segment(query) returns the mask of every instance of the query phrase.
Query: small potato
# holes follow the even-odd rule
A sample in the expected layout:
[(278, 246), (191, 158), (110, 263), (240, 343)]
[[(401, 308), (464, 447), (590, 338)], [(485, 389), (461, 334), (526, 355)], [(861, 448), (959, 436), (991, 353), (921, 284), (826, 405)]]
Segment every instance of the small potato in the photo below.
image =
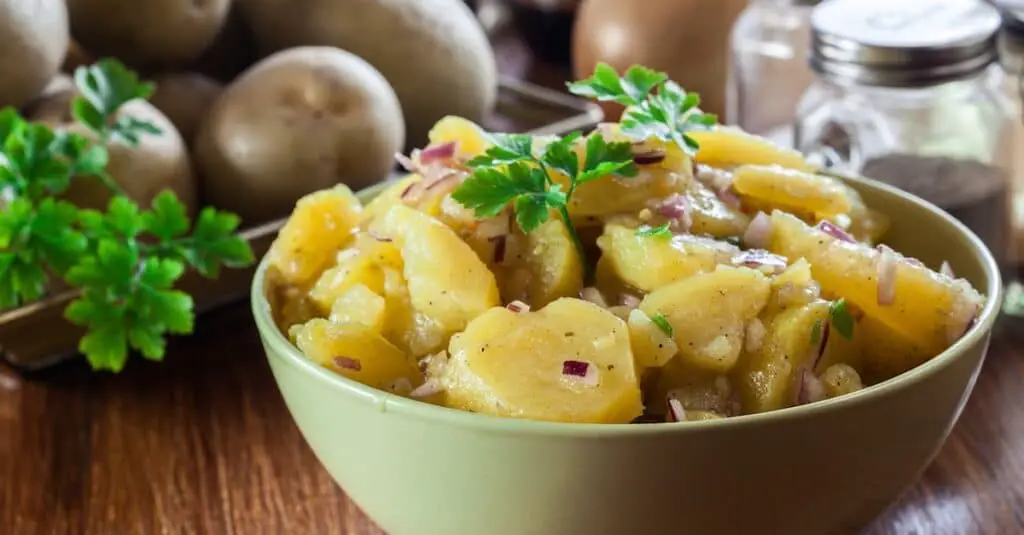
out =
[(283, 282), (288, 285), (299, 287), (308, 287), (327, 269), (335, 263), (335, 258), (339, 250), (352, 240), (352, 233), (360, 218), (362, 209), (359, 201), (346, 186), (340, 185), (333, 188), (308, 195), (299, 200), (293, 212), (279, 233), (269, 251), (270, 265), (278, 271)]
[(296, 346), (308, 357), (315, 362), (351, 379), (369, 386), (394, 393), (407, 393), (409, 386), (415, 387), (422, 383), (423, 378), (416, 362), (365, 325), (350, 323), (339, 324), (320, 318), (314, 318), (296, 331)]
[(734, 366), (744, 345), (744, 337), (747, 323), (758, 315), (767, 303), (770, 289), (770, 280), (757, 270), (720, 266), (715, 271), (698, 275), (662, 287), (645, 296), (639, 307), (649, 318), (660, 313), (672, 327), (673, 336), (684, 362), (696, 368), (725, 374)]
[(187, 145), (191, 146), (201, 123), (223, 88), (221, 84), (201, 74), (188, 72), (161, 75), (155, 79), (156, 89), (150, 100), (153, 105), (166, 115), (178, 130)]
[(195, 145), (195, 158), (204, 178), (204, 193), (211, 204), (238, 213), (246, 222), (262, 222), (286, 214), (298, 197), (341, 182), (357, 190), (386, 179), (394, 166), (394, 153), (402, 148), (404, 128), (397, 98), (385, 79), (367, 62), (343, 50), (329, 47), (298, 47), (276, 53), (252, 67), (227, 87), (214, 104), (200, 129)]
[(598, 306), (578, 299), (558, 299), (541, 310), (516, 313), (503, 308), (494, 308), (476, 317), (463, 332), (452, 338), (449, 361), (437, 379), (446, 391), (446, 405), (455, 408), (496, 415), (528, 419), (565, 422), (628, 423), (642, 413), (641, 395), (630, 349), (628, 334), (623, 322)]

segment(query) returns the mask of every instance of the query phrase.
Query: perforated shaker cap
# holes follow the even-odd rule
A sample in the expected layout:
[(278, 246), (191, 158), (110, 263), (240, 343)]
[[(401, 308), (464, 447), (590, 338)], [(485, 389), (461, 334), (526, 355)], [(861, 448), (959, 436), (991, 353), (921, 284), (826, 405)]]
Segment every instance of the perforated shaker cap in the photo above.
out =
[(1000, 14), (994, 7), (980, 0), (828, 0), (817, 6), (812, 15), (812, 40), (810, 66), (821, 76), (832, 81), (891, 87), (922, 87), (969, 77), (986, 69), (997, 57), (996, 37), (1001, 25)]

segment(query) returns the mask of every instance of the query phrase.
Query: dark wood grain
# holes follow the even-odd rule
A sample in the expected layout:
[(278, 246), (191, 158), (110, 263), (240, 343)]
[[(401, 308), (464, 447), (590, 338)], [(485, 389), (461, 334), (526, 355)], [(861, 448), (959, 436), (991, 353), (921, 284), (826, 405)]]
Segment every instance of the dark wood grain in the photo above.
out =
[[(274, 385), (246, 304), (237, 304), (204, 317), (195, 336), (174, 341), (164, 364), (133, 361), (121, 375), (94, 374), (78, 361), (35, 376), (22, 376), (0, 366), (0, 533), (21, 535), (254, 534), (296, 534), (383, 535), (378, 528), (345, 498), (303, 442)], [(994, 535), (1024, 533), (1024, 324), (1001, 325), (973, 395), (942, 453), (904, 497), (866, 532), (871, 535)], [(566, 78), (565, 70), (533, 63), (527, 49), (513, 39), (499, 43), (502, 71), (556, 85)]]

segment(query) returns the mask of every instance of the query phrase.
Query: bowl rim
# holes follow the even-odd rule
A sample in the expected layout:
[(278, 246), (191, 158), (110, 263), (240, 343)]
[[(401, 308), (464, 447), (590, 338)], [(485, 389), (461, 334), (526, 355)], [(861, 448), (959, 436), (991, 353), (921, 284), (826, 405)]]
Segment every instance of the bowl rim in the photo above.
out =
[[(431, 404), (382, 391), (330, 371), (306, 358), (279, 330), (273, 320), (269, 302), (264, 293), (265, 276), (269, 255), (263, 255), (254, 277), (251, 288), (251, 306), (257, 328), (266, 346), (268, 360), (274, 358), (272, 352), (300, 373), (354, 398), (377, 406), (383, 414), (390, 413), (399, 414), (436, 424), (472, 428), (476, 430), (528, 435), (575, 437), (624, 437), (724, 430), (737, 426), (753, 426), (813, 416), (839, 408), (869, 403), (932, 376), (974, 345), (985, 344), (1001, 309), (1003, 291), (1000, 271), (994, 256), (978, 237), (962, 223), (929, 202), (877, 180), (828, 172), (842, 180), (900, 198), (935, 214), (965, 237), (982, 265), (988, 284), (985, 293), (987, 300), (974, 325), (956, 342), (940, 354), (908, 371), (850, 394), (813, 403), (766, 412), (712, 420), (648, 424), (565, 423), (504, 417), (470, 412)], [(362, 191), (360, 196), (378, 193), (394, 181), (388, 181)]]

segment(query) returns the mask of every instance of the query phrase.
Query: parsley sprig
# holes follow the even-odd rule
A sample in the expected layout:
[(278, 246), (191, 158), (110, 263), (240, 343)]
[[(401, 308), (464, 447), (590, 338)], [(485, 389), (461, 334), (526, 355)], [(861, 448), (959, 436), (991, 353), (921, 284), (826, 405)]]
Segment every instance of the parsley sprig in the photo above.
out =
[(717, 123), (717, 117), (712, 114), (705, 114), (699, 110), (700, 98), (697, 93), (689, 93), (676, 83), (668, 79), (666, 74), (637, 65), (631, 66), (621, 78), (612, 66), (600, 62), (590, 78), (568, 84), (569, 92), (601, 101), (614, 101), (627, 107), (620, 121), (623, 132), (637, 140), (645, 140), (653, 137), (677, 145), (686, 153), (693, 156), (700, 146), (687, 132), (707, 129)]
[[(452, 193), (452, 198), (464, 206), (475, 211), (476, 217), (495, 217), (511, 202), (517, 224), (525, 232), (531, 232), (549, 219), (553, 210), (566, 227), (584, 266), (588, 266), (583, 245), (571, 221), (568, 206), (572, 196), (580, 185), (610, 175), (629, 177), (637, 175), (630, 142), (608, 142), (599, 134), (590, 135), (585, 141), (585, 154), (582, 164), (574, 147), (582, 135), (577, 131), (548, 143), (540, 152), (535, 150), (533, 136), (522, 134), (494, 134), (490, 136), (491, 145), (486, 152), (467, 162), (473, 173)], [(565, 178), (568, 184), (566, 188), (552, 179), (552, 175), (559, 175)]]
[[(205, 277), (217, 277), (221, 266), (238, 267), (249, 265), (255, 260), (249, 245), (235, 234), (240, 218), (208, 207), (203, 209), (193, 225), (184, 206), (170, 190), (159, 193), (148, 210), (141, 209), (105, 171), (110, 158), (106, 144), (116, 140), (135, 147), (143, 136), (162, 133), (154, 124), (117, 113), (126, 102), (150, 97), (154, 89), (114, 59), (77, 69), (74, 77), (79, 94), (71, 103), (72, 115), (91, 132), (89, 137), (28, 122), (10, 108), (0, 111), (0, 310), (43, 298), (52, 277), (61, 279), (81, 293), (65, 308), (66, 319), (87, 329), (78, 346), (94, 369), (121, 370), (132, 348), (148, 359), (159, 360), (165, 355), (166, 335), (190, 333), (194, 320), (193, 299), (187, 294), (173, 287), (190, 266)], [(106, 211), (82, 209), (61, 197), (74, 180), (98, 178), (113, 194)]]

